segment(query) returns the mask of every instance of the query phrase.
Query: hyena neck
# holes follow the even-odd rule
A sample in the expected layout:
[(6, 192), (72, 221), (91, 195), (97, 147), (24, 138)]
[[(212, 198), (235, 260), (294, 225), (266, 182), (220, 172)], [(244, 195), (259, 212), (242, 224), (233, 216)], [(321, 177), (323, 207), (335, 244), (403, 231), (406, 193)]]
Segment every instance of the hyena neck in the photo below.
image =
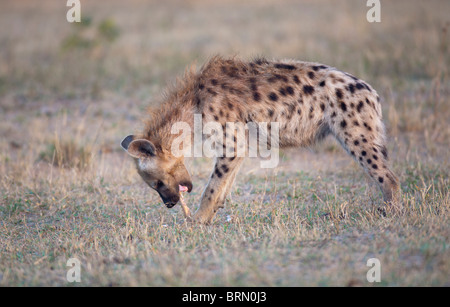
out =
[(170, 152), (172, 144), (175, 138), (179, 137), (180, 133), (172, 133), (172, 128), (177, 124), (188, 125), (192, 132), (194, 124), (195, 105), (194, 101), (195, 97), (194, 92), (185, 92), (182, 96), (176, 95), (172, 95), (169, 97), (157, 108), (150, 110), (150, 118), (147, 122), (143, 137), (152, 142), (158, 150), (165, 152)]

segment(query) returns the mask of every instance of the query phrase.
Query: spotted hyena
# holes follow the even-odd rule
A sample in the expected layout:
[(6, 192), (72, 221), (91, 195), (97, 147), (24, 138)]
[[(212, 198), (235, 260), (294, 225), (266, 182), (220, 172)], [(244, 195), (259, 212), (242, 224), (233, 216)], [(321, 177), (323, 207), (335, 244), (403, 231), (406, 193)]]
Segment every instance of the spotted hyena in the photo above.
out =
[[(187, 187), (190, 193), (192, 186), (191, 178), (185, 167), (183, 157), (174, 155), (171, 144), (177, 136), (172, 133), (173, 124), (183, 122), (193, 127), (195, 115), (201, 116), (203, 122), (218, 122), (224, 129), (227, 123), (241, 123), (245, 124), (257, 122), (277, 123), (279, 128), (279, 139), (276, 145), (280, 148), (308, 146), (331, 134), (379, 186), (387, 204), (396, 202), (399, 189), (397, 178), (389, 168), (381, 106), (378, 94), (369, 84), (349, 74), (323, 64), (288, 60), (277, 61), (260, 58), (248, 62), (235, 58), (226, 59), (218, 56), (212, 58), (198, 71), (188, 70), (183, 78), (169, 90), (159, 108), (151, 110), (143, 134), (127, 136), (120, 145), (135, 159), (138, 172), (147, 184), (158, 192), (167, 207), (173, 207), (180, 199), (179, 185)], [(235, 154), (216, 157), (213, 171), (201, 197), (200, 206), (193, 218), (201, 223), (209, 223), (223, 204), (244, 158)], [(236, 153), (238, 134), (225, 132), (220, 139), (224, 147), (231, 144), (231, 152)]]

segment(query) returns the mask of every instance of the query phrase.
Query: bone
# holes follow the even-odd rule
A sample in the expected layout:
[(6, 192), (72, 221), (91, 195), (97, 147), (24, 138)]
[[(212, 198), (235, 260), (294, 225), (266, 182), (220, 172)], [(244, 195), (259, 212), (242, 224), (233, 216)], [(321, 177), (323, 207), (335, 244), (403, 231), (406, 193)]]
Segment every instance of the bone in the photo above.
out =
[(188, 188), (184, 186), (179, 185), (180, 197), (180, 201), (183, 211), (185, 218), (191, 218), (191, 214), (190, 210), (184, 200), (182, 192), (183, 193), (188, 191)]

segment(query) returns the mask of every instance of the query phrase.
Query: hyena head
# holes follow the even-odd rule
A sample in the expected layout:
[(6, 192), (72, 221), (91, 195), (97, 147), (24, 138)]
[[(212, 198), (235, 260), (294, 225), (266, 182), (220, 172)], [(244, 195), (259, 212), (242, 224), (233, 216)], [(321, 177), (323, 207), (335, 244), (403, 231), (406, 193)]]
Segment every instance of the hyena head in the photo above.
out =
[(134, 158), (138, 172), (144, 181), (153, 189), (157, 191), (165, 205), (170, 208), (177, 204), (180, 198), (180, 194), (179, 185), (186, 187), (190, 193), (192, 189), (192, 182), (189, 174), (183, 162), (183, 158), (177, 158), (169, 153), (161, 151), (157, 151), (153, 143), (146, 139), (137, 139), (132, 135), (128, 135), (121, 143), (122, 148), (126, 150), (128, 154)]

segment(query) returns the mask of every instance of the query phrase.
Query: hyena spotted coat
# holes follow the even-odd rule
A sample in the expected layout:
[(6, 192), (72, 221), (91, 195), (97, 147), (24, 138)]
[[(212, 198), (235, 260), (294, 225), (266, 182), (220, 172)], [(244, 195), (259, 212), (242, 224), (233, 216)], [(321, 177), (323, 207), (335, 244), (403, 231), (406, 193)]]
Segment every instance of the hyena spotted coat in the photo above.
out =
[[(121, 145), (136, 160), (137, 170), (147, 184), (158, 192), (166, 206), (173, 207), (180, 199), (179, 185), (186, 186), (190, 192), (193, 184), (183, 162), (183, 157), (175, 157), (171, 151), (172, 140), (177, 136), (171, 133), (171, 126), (177, 122), (185, 122), (192, 126), (195, 114), (201, 114), (204, 122), (214, 121), (220, 123), (224, 129), (227, 122), (243, 123), (256, 122), (279, 122), (279, 148), (307, 146), (331, 134), (379, 186), (383, 194), (384, 201), (389, 204), (397, 202), (399, 187), (396, 176), (389, 168), (380, 98), (370, 85), (352, 75), (322, 64), (288, 60), (277, 61), (260, 58), (247, 62), (234, 58), (227, 59), (217, 56), (207, 62), (198, 72), (191, 70), (166, 94), (164, 101), (159, 108), (151, 110), (144, 132), (139, 135), (130, 135), (123, 140)], [(208, 183), (202, 194), (200, 205), (193, 218), (200, 223), (209, 223), (223, 204), (243, 160), (241, 156), (217, 157)], [(228, 135), (224, 132), (224, 143), (236, 143), (236, 135)]]

